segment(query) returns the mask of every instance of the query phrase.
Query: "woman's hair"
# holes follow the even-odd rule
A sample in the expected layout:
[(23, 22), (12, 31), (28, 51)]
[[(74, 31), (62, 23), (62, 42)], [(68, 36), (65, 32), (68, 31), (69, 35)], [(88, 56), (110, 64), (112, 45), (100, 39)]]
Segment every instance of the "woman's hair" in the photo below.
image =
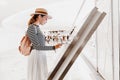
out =
[(35, 21), (36, 23), (37, 17), (38, 19), (39, 14), (36, 14), (32, 16), (28, 23), (28, 27), (31, 23), (32, 25)]

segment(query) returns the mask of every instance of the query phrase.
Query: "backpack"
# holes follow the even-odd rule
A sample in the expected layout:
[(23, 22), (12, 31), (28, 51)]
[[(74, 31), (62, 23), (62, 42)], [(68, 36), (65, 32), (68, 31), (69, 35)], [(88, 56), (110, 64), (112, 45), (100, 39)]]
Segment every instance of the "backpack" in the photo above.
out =
[[(28, 36), (27, 37), (27, 32), (22, 38), (20, 42), (20, 44), (18, 48), (20, 53), (25, 56), (26, 56), (30, 55), (32, 48), (32, 44)], [(37, 35), (37, 28), (35, 26), (35, 32)]]
[(32, 49), (32, 45), (30, 40), (28, 36), (27, 35), (27, 34), (23, 36), (20, 42), (19, 49), (19, 51), (22, 55), (26, 56), (30, 55)]

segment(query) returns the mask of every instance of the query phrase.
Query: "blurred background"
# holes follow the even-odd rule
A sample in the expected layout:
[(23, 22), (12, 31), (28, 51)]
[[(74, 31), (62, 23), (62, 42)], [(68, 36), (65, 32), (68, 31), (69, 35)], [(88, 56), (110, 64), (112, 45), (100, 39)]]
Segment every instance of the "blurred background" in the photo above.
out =
[[(119, 63), (120, 37), (119, 32), (120, 34), (120, 1), (118, 0), (66, 0), (0, 0), (0, 38), (0, 70), (0, 80), (26, 80), (27, 74), (27, 57), (24, 56), (19, 53), (18, 48), (21, 39), (27, 29), (27, 23), (31, 16), (29, 15), (34, 12), (35, 8), (42, 7), (47, 9), (49, 14), (54, 18), (48, 21), (41, 29), (45, 34), (46, 36), (50, 35), (54, 35), (49, 33), (51, 31), (58, 31), (62, 30), (63, 32), (59, 36), (68, 35), (69, 32), (75, 27), (76, 27), (74, 31), (76, 31), (81, 28), (82, 24), (83, 24), (85, 19), (89, 14), (93, 7), (97, 6), (101, 12), (102, 10), (108, 14), (106, 16), (87, 44), (80, 55), (79, 56), (65, 77), (64, 80), (119, 80)], [(68, 44), (64, 44), (61, 48), (55, 51), (47, 51), (47, 56), (49, 72), (51, 72), (59, 60), (59, 59), (64, 53), (62, 52), (68, 48), (64, 46), (69, 46), (69, 41)], [(73, 22), (75, 21), (76, 15), (77, 19), (73, 26)], [(52, 41), (50, 45), (54, 45)], [(79, 15), (78, 15), (79, 9), (80, 11)], [(81, 8), (82, 4), (84, 6)], [(72, 38), (75, 36), (71, 36)]]

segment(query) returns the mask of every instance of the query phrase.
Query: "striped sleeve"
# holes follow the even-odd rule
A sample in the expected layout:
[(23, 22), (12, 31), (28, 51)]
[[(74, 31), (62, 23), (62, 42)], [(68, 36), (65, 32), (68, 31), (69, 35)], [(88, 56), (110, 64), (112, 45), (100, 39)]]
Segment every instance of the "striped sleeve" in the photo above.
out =
[(33, 45), (33, 49), (34, 48), (37, 50), (55, 50), (55, 46), (49, 46), (41, 45), (36, 32), (35, 29), (35, 27), (34, 26), (30, 26), (29, 28), (28, 26), (27, 34), (31, 41)]

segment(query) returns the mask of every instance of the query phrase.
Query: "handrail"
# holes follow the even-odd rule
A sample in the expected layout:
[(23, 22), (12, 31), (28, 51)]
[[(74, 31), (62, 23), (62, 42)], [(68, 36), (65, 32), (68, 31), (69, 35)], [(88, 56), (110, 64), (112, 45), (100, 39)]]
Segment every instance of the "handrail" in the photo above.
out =
[(67, 49), (60, 60), (51, 74), (49, 75), (48, 80), (63, 80), (64, 77), (72, 65), (79, 55), (82, 50), (85, 46), (88, 41), (94, 32), (97, 28), (98, 26), (101, 22), (105, 16), (107, 14), (104, 12), (102, 13), (97, 10), (99, 9), (95, 7), (91, 12), (90, 14), (85, 21), (82, 27), (77, 34)]

